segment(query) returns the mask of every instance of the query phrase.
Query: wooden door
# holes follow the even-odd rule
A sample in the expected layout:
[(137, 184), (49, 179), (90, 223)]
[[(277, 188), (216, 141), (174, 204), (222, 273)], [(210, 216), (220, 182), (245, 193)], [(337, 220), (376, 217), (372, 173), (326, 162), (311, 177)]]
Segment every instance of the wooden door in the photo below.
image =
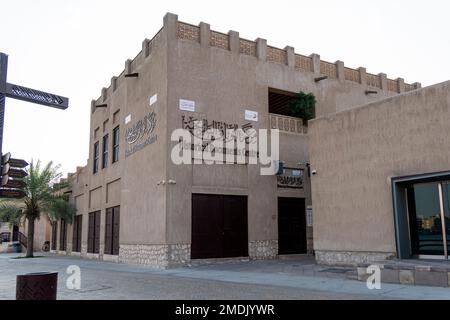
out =
[(192, 230), (191, 259), (198, 259), (234, 257), (248, 256), (248, 250), (247, 209), (247, 197), (243, 196), (192, 194)]
[(305, 198), (278, 198), (278, 232), (279, 254), (307, 254), (306, 237), (306, 223)]

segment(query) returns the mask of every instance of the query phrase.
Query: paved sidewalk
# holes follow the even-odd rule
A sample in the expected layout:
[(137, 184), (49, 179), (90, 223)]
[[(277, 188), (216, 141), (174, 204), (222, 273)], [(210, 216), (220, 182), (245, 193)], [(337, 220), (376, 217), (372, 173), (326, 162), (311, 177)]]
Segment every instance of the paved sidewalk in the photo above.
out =
[[(316, 265), (311, 258), (303, 258), (292, 260), (252, 261), (217, 263), (165, 270), (157, 270), (142, 266), (136, 266), (49, 255), (32, 259), (11, 259), (12, 254), (1, 254), (0, 259), (0, 299), (15, 299), (15, 276), (22, 273), (45, 271), (59, 271), (58, 299), (450, 299), (450, 289), (444, 288), (413, 286), (393, 284), (382, 284), (382, 290), (368, 290), (364, 282), (355, 281), (355, 271), (347, 268), (335, 268)], [(66, 269), (70, 265), (78, 265), (81, 269), (82, 285), (80, 290), (68, 290), (65, 284), (67, 278)]]

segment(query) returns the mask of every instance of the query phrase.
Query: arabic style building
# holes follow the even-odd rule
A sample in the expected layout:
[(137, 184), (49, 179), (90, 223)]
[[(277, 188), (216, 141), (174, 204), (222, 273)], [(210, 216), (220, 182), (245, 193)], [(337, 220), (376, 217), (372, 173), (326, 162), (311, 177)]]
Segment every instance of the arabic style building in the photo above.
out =
[[(320, 263), (352, 263), (397, 255), (404, 244), (395, 244), (406, 234), (398, 222), (405, 219), (403, 212), (393, 214), (390, 177), (448, 170), (449, 149), (431, 140), (448, 128), (448, 84), (419, 90), (420, 83), (408, 84), (400, 78), (393, 80), (382, 74), (369, 74), (365, 68), (350, 69), (340, 61), (332, 63), (321, 60), (318, 54), (307, 56), (296, 53), (293, 47), (275, 48), (259, 37), (254, 41), (243, 39), (234, 31), (223, 33), (212, 31), (207, 23), (193, 25), (178, 21), (177, 15), (168, 13), (164, 18), (163, 28), (150, 40), (143, 40), (141, 52), (133, 59), (126, 61), (124, 70), (118, 77), (112, 77), (110, 87), (102, 89), (101, 96), (92, 102), (88, 163), (67, 176), (71, 186), (67, 191), (78, 210), (72, 226), (60, 221), (53, 225), (52, 250), (58, 253), (111, 261), (166, 267), (187, 264), (194, 259), (245, 257), (252, 259), (272, 259), (289, 254), (315, 254)], [(262, 164), (243, 163), (221, 164), (177, 164), (172, 160), (178, 137), (171, 140), (173, 131), (181, 128), (194, 130), (194, 120), (200, 120), (204, 129), (213, 128), (223, 132), (229, 129), (279, 129), (279, 152), (282, 169), (275, 175), (261, 175)], [(316, 98), (315, 119), (307, 125), (290, 111), (289, 106), (299, 92), (312, 93)], [(427, 120), (437, 126), (427, 132)], [(439, 159), (432, 159), (437, 151)], [(425, 150), (432, 154), (420, 155)]]

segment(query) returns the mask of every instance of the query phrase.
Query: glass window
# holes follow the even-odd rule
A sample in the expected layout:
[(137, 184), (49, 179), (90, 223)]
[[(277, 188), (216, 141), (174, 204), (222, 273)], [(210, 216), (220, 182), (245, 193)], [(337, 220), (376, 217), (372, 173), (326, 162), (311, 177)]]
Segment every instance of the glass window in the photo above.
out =
[(119, 159), (119, 126), (117, 126), (113, 131), (113, 156), (112, 161), (113, 163), (118, 161)]
[(108, 144), (109, 138), (108, 134), (103, 137), (102, 146), (102, 168), (106, 168), (108, 165)]
[(97, 141), (94, 145), (94, 153), (93, 172), (94, 174), (98, 172), (99, 156), (99, 142)]

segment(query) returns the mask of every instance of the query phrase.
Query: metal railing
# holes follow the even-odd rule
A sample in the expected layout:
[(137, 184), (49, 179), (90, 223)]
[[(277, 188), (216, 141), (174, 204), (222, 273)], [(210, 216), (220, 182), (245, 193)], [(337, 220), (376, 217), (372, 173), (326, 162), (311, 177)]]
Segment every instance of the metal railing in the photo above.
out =
[(10, 242), (11, 238), (11, 233), (9, 232), (1, 232), (0, 235), (0, 243), (5, 242)]
[(27, 245), (27, 238), (23, 233), (19, 231), (18, 234), (18, 239), (19, 243), (25, 247), (26, 249)]

